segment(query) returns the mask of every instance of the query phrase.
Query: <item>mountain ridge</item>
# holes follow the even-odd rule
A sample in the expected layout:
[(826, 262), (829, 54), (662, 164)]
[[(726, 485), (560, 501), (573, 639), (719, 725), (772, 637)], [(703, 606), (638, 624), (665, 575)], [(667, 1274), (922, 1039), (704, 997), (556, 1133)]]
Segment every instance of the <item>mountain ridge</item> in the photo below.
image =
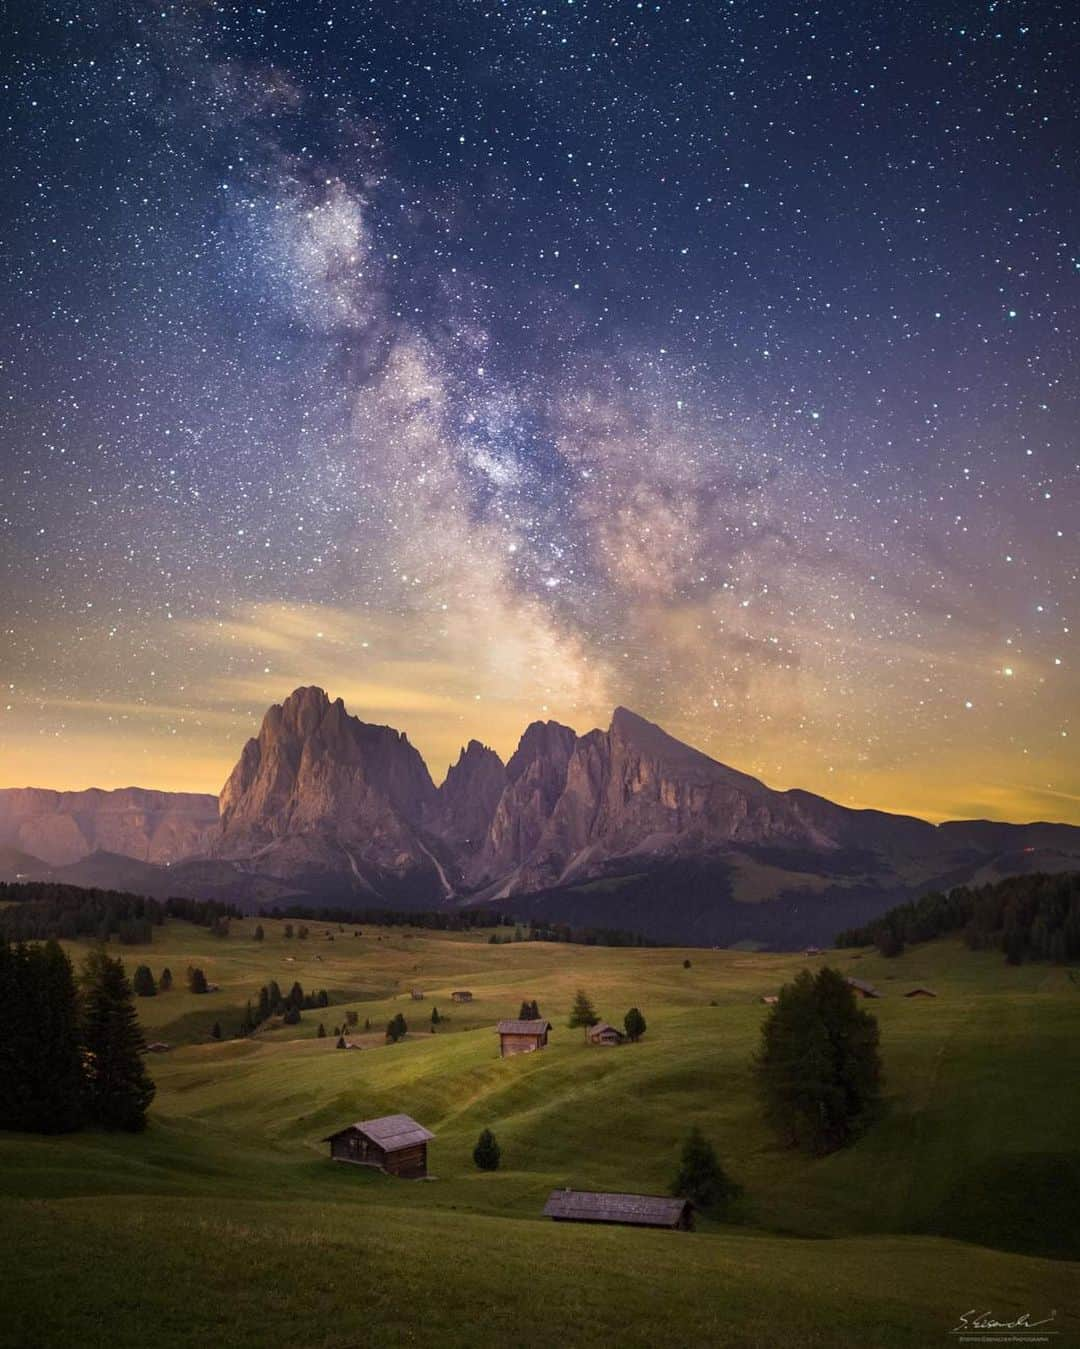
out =
[[(116, 853), (165, 873), (145, 872), (146, 887), (218, 897), (234, 893), (245, 903), (309, 900), (404, 908), (495, 903), (554, 922), (593, 915), (597, 924), (704, 941), (782, 939), (781, 911), (791, 935), (811, 931), (827, 939), (835, 918), (863, 920), (928, 886), (999, 874), (995, 867), (1066, 869), (1080, 865), (1080, 827), (1049, 822), (929, 821), (847, 807), (798, 788), (779, 791), (685, 743), (623, 706), (615, 707), (608, 727), (582, 734), (554, 720), (531, 722), (507, 762), (477, 739), (468, 740), (438, 787), (405, 732), (361, 721), (318, 686), (302, 686), (266, 711), (257, 734), (246, 742), (210, 816), (211, 797), (126, 789), (99, 824), (83, 816), (114, 794), (81, 794), (83, 811), (59, 811), (46, 871), (70, 870), (106, 884), (111, 869), (133, 874)], [(5, 872), (34, 859), (34, 827), (3, 827), (27, 810), (26, 797), (6, 802), (0, 791), (0, 846), (13, 850)]]

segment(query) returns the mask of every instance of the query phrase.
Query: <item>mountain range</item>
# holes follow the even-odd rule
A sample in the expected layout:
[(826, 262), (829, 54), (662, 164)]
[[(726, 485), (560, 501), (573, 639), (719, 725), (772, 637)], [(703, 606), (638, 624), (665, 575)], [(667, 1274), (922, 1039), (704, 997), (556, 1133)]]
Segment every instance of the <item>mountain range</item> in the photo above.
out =
[(782, 948), (820, 941), (923, 890), (1032, 870), (1080, 868), (1080, 828), (1061, 824), (932, 823), (879, 811), (853, 810), (800, 790), (778, 791), (701, 753), (625, 708), (616, 708), (608, 728), (581, 734), (552, 720), (529, 725), (509, 761), (472, 739), (437, 788), (420, 754), (400, 731), (360, 721), (321, 689), (306, 686), (268, 710), (257, 737), (247, 742), (219, 797), (143, 790), (56, 792), (28, 789), (0, 790), (0, 877), (48, 878), (151, 893), (227, 898), (248, 906), (300, 903), (405, 909), (485, 904), (539, 921), (630, 930), (661, 940), (715, 944), (745, 942)]

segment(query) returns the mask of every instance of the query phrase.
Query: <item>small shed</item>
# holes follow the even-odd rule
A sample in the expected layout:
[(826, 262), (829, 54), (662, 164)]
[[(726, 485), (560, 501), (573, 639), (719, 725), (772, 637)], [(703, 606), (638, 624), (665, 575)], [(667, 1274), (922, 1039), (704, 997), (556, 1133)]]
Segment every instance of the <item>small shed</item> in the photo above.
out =
[(850, 977), (846, 979), (847, 984), (853, 988), (858, 995), (864, 998), (880, 998), (881, 994), (872, 984), (861, 980)]
[(909, 990), (903, 995), (907, 998), (924, 997), (929, 997), (933, 998), (937, 996), (936, 992), (926, 987), (920, 987)]
[(621, 1044), (625, 1038), (624, 1034), (615, 1027), (601, 1020), (586, 1031), (589, 1044), (609, 1046)]
[(777, 1004), (779, 1000), (778, 995), (763, 995), (760, 1000), (763, 1004), (772, 1006)]
[(822, 954), (822, 949), (814, 945), (812, 945), (805, 948), (805, 955), (809, 957), (818, 956)]
[(411, 997), (413, 1001), (423, 1001), (425, 996), (423, 990), (418, 988), (413, 988), (411, 991)]
[(693, 1224), (693, 1204), (687, 1199), (635, 1194), (574, 1191), (570, 1189), (557, 1189), (552, 1192), (544, 1207), (544, 1214), (556, 1221), (568, 1221), (632, 1225), (689, 1231)]
[(505, 1057), (537, 1050), (546, 1046), (551, 1025), (546, 1019), (509, 1019), (498, 1022), (496, 1029), (500, 1037), (500, 1056)]
[(467, 1003), (473, 1001), (473, 995), (471, 991), (465, 990), (459, 990), (451, 992), (451, 1000), (455, 1003)]
[(427, 1176), (427, 1145), (434, 1135), (406, 1114), (398, 1114), (350, 1124), (324, 1139), (330, 1146), (331, 1160), (375, 1167), (400, 1178), (422, 1178)]

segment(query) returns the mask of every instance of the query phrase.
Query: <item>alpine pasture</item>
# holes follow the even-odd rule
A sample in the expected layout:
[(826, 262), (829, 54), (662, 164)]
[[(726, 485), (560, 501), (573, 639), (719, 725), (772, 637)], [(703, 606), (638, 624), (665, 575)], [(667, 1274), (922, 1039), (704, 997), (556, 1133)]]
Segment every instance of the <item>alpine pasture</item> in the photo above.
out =
[[(807, 957), (726, 950), (591, 947), (508, 940), (513, 931), (456, 933), (307, 922), (308, 938), (285, 938), (283, 921), (262, 919), (266, 940), (254, 941), (255, 920), (233, 921), (228, 938), (175, 920), (154, 931), (153, 946), (117, 947), (128, 968), (172, 969), (174, 989), (137, 1002), (146, 1037), (173, 1047), (148, 1059), (158, 1089), (145, 1135), (0, 1136), (0, 1209), (4, 1240), (2, 1345), (302, 1344), (332, 1349), (355, 1345), (683, 1345), (798, 1346), (946, 1344), (962, 1312), (987, 1309), (1000, 1319), (1055, 1314), (1060, 1344), (1080, 1332), (1080, 986), (1058, 965), (1006, 966), (999, 955), (937, 940), (892, 960), (850, 949)], [(825, 962), (875, 985), (886, 1079), (883, 1117), (854, 1147), (820, 1160), (781, 1149), (763, 1127), (749, 1072), (766, 1007), (759, 1001), (804, 967)], [(540, 1214), (553, 1187), (665, 1193), (685, 1134), (696, 1123), (745, 1192), (728, 1223), (699, 1218), (692, 1234), (552, 1223)], [(351, 1121), (405, 1111), (432, 1131), (429, 1180), (409, 1182), (329, 1160), (325, 1136)], [(331, 1005), (244, 1040), (233, 1040), (248, 1001), (270, 980), (329, 992)], [(565, 1022), (578, 987), (615, 1026), (632, 1005), (642, 1008), (649, 1026), (640, 1043), (595, 1048)], [(546, 1049), (501, 1060), (494, 1025), (530, 999), (554, 1027)], [(486, 1126), (503, 1149), (499, 1171), (479, 1172), (471, 1151)], [(217, 992), (188, 993), (187, 966), (200, 966)], [(388, 1046), (384, 1027), (400, 1011), (410, 1026), (406, 1039)], [(358, 1016), (346, 1033), (360, 1051), (334, 1047), (348, 1008)], [(934, 989), (935, 999), (901, 996), (916, 985)], [(471, 1003), (452, 1003), (455, 989), (471, 990)]]

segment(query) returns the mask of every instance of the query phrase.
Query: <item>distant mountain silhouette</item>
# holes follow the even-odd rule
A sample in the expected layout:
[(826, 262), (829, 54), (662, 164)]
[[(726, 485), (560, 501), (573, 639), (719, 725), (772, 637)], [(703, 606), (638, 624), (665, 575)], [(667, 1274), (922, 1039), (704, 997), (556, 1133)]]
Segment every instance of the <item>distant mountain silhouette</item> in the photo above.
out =
[(925, 889), (1031, 870), (1070, 870), (1080, 864), (1080, 827), (962, 820), (937, 826), (912, 817), (849, 809), (804, 791), (778, 791), (693, 749), (624, 707), (615, 709), (609, 728), (580, 735), (556, 722), (533, 722), (505, 766), (493, 751), (471, 740), (438, 789), (419, 754), (400, 731), (362, 722), (320, 689), (308, 686), (267, 711), (258, 736), (247, 743), (212, 813), (212, 798), (143, 792), (40, 794), (64, 799), (35, 814), (27, 810), (27, 791), (6, 806), (0, 792), (0, 822), (18, 820), (0, 838), (20, 851), (8, 869), (27, 869), (28, 836), (50, 839), (54, 854), (78, 850), (73, 825), (86, 850), (47, 872), (76, 882), (235, 900), (253, 906), (287, 901), (395, 907), (491, 904), (537, 920), (628, 929), (666, 940), (716, 944), (745, 940), (782, 948), (825, 939)]

